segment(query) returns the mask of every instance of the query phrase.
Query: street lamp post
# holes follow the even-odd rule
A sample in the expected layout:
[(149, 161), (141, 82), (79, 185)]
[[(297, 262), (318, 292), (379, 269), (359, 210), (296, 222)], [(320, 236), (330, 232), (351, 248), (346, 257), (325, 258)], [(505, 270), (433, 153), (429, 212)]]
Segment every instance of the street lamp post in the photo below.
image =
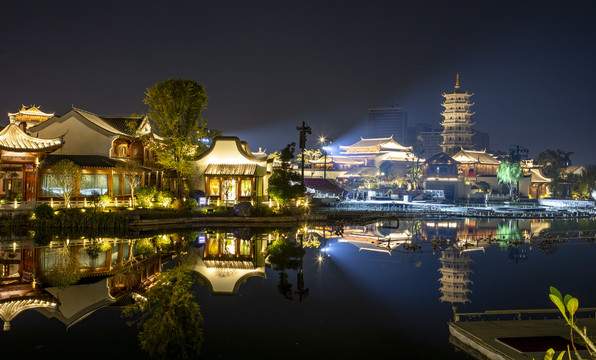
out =
[(326, 139), (324, 136), (321, 136), (319, 140), (322, 145), (322, 149), (324, 153), (324, 177), (322, 178), (326, 179), (327, 160), (327, 151), (326, 144), (327, 140), (329, 140), (329, 143), (331, 143), (331, 139)]

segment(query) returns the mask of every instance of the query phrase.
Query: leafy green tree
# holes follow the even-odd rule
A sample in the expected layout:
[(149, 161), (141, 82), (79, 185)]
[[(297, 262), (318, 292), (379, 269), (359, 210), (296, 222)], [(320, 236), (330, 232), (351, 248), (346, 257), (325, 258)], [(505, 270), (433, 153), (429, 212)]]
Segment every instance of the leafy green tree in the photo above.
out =
[(563, 175), (563, 169), (571, 164), (570, 158), (571, 152), (565, 152), (560, 149), (554, 150), (548, 149), (539, 154), (536, 160), (537, 164), (542, 165), (542, 171), (546, 177), (550, 178), (551, 182), (549, 185), (553, 198), (559, 196)]
[(300, 181), (300, 175), (292, 171), (291, 166), (291, 162), (294, 157), (296, 143), (290, 143), (280, 153), (279, 158), (281, 165), (274, 170), (269, 180), (268, 194), (280, 204), (284, 206), (288, 204), (293, 199), (303, 196), (305, 189), (303, 185), (299, 183)]
[(157, 162), (165, 168), (176, 172), (178, 194), (181, 198), (183, 186), (182, 180), (192, 172), (191, 160), (193, 160), (199, 151), (206, 146), (201, 140), (207, 135), (206, 122), (201, 116), (202, 111), (206, 108), (208, 98), (202, 85), (193, 80), (175, 79), (169, 79), (148, 89), (144, 101), (149, 106), (149, 117), (154, 125), (155, 130), (163, 140), (152, 142), (157, 156)]
[(141, 348), (153, 358), (162, 359), (195, 359), (199, 354), (204, 337), (202, 328), (203, 318), (199, 306), (191, 289), (193, 282), (192, 271), (188, 270), (179, 265), (160, 274), (157, 284), (148, 291), (145, 298), (126, 308), (122, 315), (132, 319), (140, 331), (138, 337)]
[(513, 163), (506, 157), (501, 163), (497, 171), (497, 176), (499, 183), (505, 183), (509, 188), (510, 192), (510, 196), (513, 196), (513, 190), (517, 188), (517, 184), (519, 180), (523, 177), (523, 171), (519, 163)]
[(48, 176), (50, 187), (54, 187), (59, 189), (64, 200), (65, 207), (70, 207), (70, 202), (71, 198), (77, 195), (82, 185), (82, 169), (70, 160), (63, 159), (50, 167), (50, 172)]

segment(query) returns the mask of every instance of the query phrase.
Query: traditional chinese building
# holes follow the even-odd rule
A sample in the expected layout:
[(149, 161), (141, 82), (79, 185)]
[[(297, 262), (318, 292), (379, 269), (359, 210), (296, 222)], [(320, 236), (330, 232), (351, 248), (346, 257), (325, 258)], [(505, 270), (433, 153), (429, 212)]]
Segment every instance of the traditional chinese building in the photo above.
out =
[(474, 94), (461, 89), (459, 82), (459, 73), (457, 75), (455, 88), (450, 92), (442, 94), (445, 99), (442, 105), (446, 109), (440, 114), (445, 118), (441, 123), (443, 130), (442, 134), (443, 140), (441, 146), (444, 153), (451, 154), (460, 149), (471, 150), (475, 147), (472, 138), (474, 134), (472, 127), (474, 123), (471, 118), (474, 113), (470, 109), (473, 104), (469, 98)]
[(339, 146), (341, 155), (343, 155), (354, 161), (364, 162), (364, 166), (374, 166), (378, 168), (382, 162), (387, 161), (400, 162), (404, 163), (411, 162), (416, 160), (411, 147), (403, 146), (394, 140), (392, 136), (388, 138), (376, 138), (362, 139), (354, 144), (347, 146)]
[(236, 137), (221, 136), (214, 139), (211, 147), (200, 156), (194, 163), (193, 189), (204, 191), (207, 197), (212, 201), (238, 202), (242, 201), (263, 200), (268, 188), (268, 179), (272, 170), (272, 163), (268, 161), (266, 156), (254, 156), (246, 142), (242, 142)]
[(455, 160), (447, 154), (440, 152), (427, 159), (424, 166), (424, 172), (426, 187), (427, 190), (442, 190), (445, 198), (449, 200), (457, 200), (460, 196), (460, 185), (458, 175), (458, 168), (459, 162)]
[(11, 122), (16, 124), (24, 130), (28, 127), (37, 125), (45, 121), (54, 116), (54, 113), (46, 113), (42, 112), (39, 108), (34, 105), (29, 107), (26, 107), (23, 105), (20, 111), (16, 113), (8, 113)]
[(54, 197), (61, 197), (49, 184), (48, 177), (51, 166), (61, 160), (66, 159), (71, 161), (82, 168), (85, 179), (79, 196), (83, 197), (95, 194), (102, 195), (106, 194), (116, 198), (126, 198), (130, 196), (130, 184), (126, 182), (123, 175), (118, 169), (118, 163), (123, 162), (129, 162), (139, 165), (137, 186), (143, 186), (154, 185), (160, 187), (164, 184), (164, 173), (161, 168), (157, 166), (155, 154), (143, 140), (143, 136), (152, 132), (149, 120), (146, 116), (101, 116), (75, 107), (64, 115), (53, 117), (36, 126), (29, 128), (30, 133), (40, 137), (49, 137), (64, 134), (64, 144), (60, 150), (54, 154), (47, 156), (42, 164), (43, 168), (40, 178), (38, 197), (45, 200)]
[(2, 178), (2, 186), (0, 189), (0, 196), (14, 198), (20, 197), (24, 200), (34, 200), (37, 196), (39, 163), (41, 158), (46, 154), (55, 151), (64, 145), (63, 134), (60, 134), (52, 138), (40, 138), (31, 136), (24, 131), (16, 122), (14, 114), (11, 114), (11, 123), (0, 131), (0, 175)]

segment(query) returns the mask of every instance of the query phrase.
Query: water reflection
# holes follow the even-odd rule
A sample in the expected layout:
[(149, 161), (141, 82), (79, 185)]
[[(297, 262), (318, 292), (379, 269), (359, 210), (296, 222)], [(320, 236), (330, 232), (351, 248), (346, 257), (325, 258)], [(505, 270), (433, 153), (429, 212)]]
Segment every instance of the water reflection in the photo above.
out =
[[(241, 229), (202, 229), (192, 233), (163, 234), (130, 238), (99, 237), (89, 238), (73, 237), (40, 241), (23, 235), (0, 243), (0, 315), (6, 330), (20, 326), (15, 320), (22, 311), (32, 310), (69, 327), (81, 323), (91, 314), (108, 306), (128, 304), (134, 301), (133, 293), (148, 298), (147, 290), (156, 288), (162, 269), (173, 266), (168, 261), (173, 258), (196, 274), (204, 286), (197, 293), (234, 296), (218, 297), (192, 295), (198, 303), (208, 302), (212, 325), (233, 308), (244, 309), (243, 313), (236, 313), (239, 322), (257, 306), (266, 303), (271, 312), (259, 312), (259, 318), (269, 319), (268, 326), (281, 326), (273, 314), (283, 311), (287, 318), (298, 307), (305, 310), (301, 315), (318, 325), (318, 319), (308, 319), (310, 313), (325, 317), (345, 301), (349, 308), (386, 308), (388, 318), (395, 312), (395, 328), (408, 325), (408, 333), (421, 324), (440, 328), (453, 317), (453, 312), (475, 308), (483, 309), (490, 304), (492, 287), (509, 290), (510, 286), (537, 286), (540, 271), (529, 271), (526, 265), (546, 267), (551, 258), (560, 259), (566, 252), (562, 246), (579, 237), (593, 241), (595, 223), (470, 219), (456, 220), (430, 220), (377, 223), (364, 226), (311, 226), (288, 230)], [(358, 300), (359, 289), (376, 303), (369, 303)], [(504, 303), (502, 307), (517, 308), (523, 305)], [(430, 319), (420, 319), (421, 308)], [(564, 270), (572, 261), (557, 266)], [(80, 277), (73, 280), (67, 275), (76, 274)], [(337, 283), (350, 284), (336, 288)], [(264, 299), (271, 292), (273, 299)], [(229, 328), (239, 325), (235, 321)], [(311, 325), (302, 323), (304, 329)]]
[(172, 255), (163, 242), (145, 238), (129, 239), (100, 238), (94, 239), (80, 238), (76, 239), (54, 239), (45, 246), (37, 245), (31, 240), (1, 244), (0, 253), (0, 318), (4, 323), (4, 330), (9, 330), (11, 321), (23, 311), (34, 309), (48, 318), (56, 318), (68, 327), (101, 308), (115, 304), (129, 296), (134, 291), (142, 291), (151, 285), (161, 271), (162, 264), (170, 259)]
[(259, 277), (266, 278), (264, 255), (269, 235), (254, 235), (247, 231), (236, 230), (227, 232), (216, 231), (208, 232), (201, 232), (198, 236), (194, 247), (189, 250), (187, 262), (209, 288), (211, 293), (217, 295), (233, 295), (237, 293), (240, 287), (249, 277)]

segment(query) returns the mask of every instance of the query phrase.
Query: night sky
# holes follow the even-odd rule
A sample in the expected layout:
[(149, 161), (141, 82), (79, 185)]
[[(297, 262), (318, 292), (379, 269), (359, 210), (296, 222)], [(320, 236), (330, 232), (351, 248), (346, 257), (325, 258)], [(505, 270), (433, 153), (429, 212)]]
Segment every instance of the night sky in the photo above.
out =
[[(409, 113), (409, 122), (437, 124), (440, 120), (442, 93), (452, 89), (459, 71), (463, 88), (473, 93), (476, 128), (490, 133), (492, 150), (505, 150), (514, 143), (529, 148), (533, 156), (550, 147), (576, 152), (571, 158), (575, 164), (593, 164), (596, 146), (592, 139), (596, 130), (593, 105), (596, 99), (596, 24), (592, 2), (504, 1), (298, 1), (145, 1), (140, 2), (112, 1), (91, 2), (26, 1), (3, 4), (0, 26), (1, 51), (0, 56), (0, 113), (16, 112), (22, 104), (37, 104), (46, 112), (66, 113), (72, 105), (99, 114), (145, 113), (143, 101), (145, 89), (170, 77), (192, 78), (205, 86), (210, 99), (205, 114), (209, 127), (248, 141), (253, 150), (264, 146), (270, 153), (299, 138), (295, 127), (305, 120), (314, 130), (308, 147), (317, 147), (316, 136), (324, 134), (334, 139), (336, 144), (348, 145), (361, 136), (367, 137), (367, 108), (372, 105), (397, 103)], [(1, 116), (0, 124), (7, 124), (8, 116)]]

